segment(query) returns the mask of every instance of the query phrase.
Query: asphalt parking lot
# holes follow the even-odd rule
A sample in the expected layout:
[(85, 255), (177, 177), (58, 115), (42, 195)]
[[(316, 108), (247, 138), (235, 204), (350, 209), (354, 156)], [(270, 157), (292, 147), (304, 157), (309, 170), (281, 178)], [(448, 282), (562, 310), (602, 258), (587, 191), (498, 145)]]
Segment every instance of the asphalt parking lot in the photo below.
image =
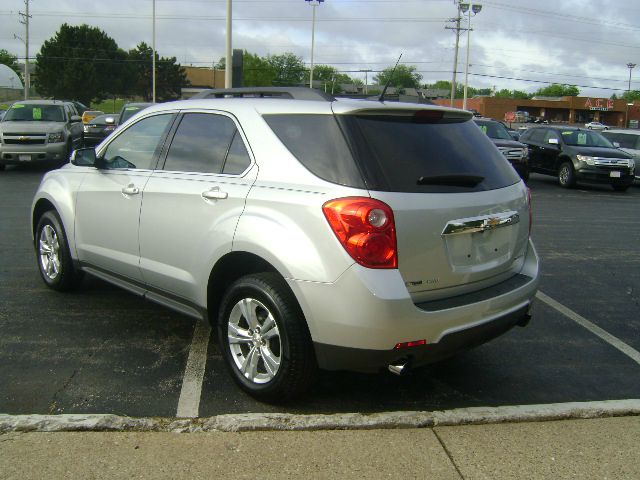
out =
[[(396, 378), (390, 374), (368, 375), (341, 372), (322, 374), (315, 388), (304, 401), (284, 407), (258, 403), (235, 387), (213, 342), (209, 346), (198, 411), (200, 416), (248, 412), (326, 413), (448, 409), (462, 407), (534, 404), (640, 398), (640, 363), (619, 348), (640, 349), (640, 186), (621, 194), (606, 187), (582, 187), (569, 191), (559, 188), (553, 178), (533, 175), (530, 181), (534, 207), (533, 237), (542, 260), (541, 292), (610, 335), (606, 341), (551, 305), (536, 299), (533, 319), (527, 328), (517, 328), (492, 342), (441, 363)], [(30, 203), (44, 169), (10, 168), (0, 174), (0, 412), (9, 414), (108, 413), (135, 416), (176, 416), (195, 325), (190, 319), (143, 300), (95, 279), (87, 278), (78, 292), (62, 294), (48, 290), (38, 276), (29, 231)]]

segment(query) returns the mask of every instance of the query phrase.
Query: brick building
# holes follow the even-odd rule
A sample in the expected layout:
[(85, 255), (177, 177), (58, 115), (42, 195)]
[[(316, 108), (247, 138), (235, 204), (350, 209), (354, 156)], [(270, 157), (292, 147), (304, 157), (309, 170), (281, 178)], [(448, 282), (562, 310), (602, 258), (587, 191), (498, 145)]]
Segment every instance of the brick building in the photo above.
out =
[[(467, 108), (476, 110), (484, 116), (501, 120), (508, 119), (509, 112), (527, 112), (530, 118), (541, 118), (553, 122), (582, 124), (592, 121), (598, 121), (610, 126), (621, 127), (625, 126), (625, 117), (629, 120), (640, 120), (640, 102), (635, 100), (634, 105), (629, 106), (625, 100), (616, 100), (588, 97), (546, 97), (527, 100), (523, 99), (511, 99), (491, 97), (475, 97), (467, 100)], [(441, 99), (433, 101), (439, 105), (450, 106), (450, 99)], [(455, 99), (454, 107), (462, 108), (462, 99)]]

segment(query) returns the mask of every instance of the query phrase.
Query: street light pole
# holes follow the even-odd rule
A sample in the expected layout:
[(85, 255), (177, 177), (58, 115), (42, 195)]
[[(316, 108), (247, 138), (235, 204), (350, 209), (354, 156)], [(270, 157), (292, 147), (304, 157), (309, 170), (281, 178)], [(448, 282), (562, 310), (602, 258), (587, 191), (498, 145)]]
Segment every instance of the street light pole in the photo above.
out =
[(630, 62), (630, 63), (626, 64), (629, 69), (629, 77), (628, 88), (628, 92), (632, 91), (631, 90), (631, 77), (633, 68), (637, 67), (636, 66), (636, 64)]
[(310, 75), (310, 88), (313, 88), (313, 82), (314, 60), (314, 53), (315, 33), (315, 29), (316, 7), (325, 0), (305, 0), (313, 7), (312, 20), (312, 27), (311, 48), (311, 52)]
[(471, 20), (472, 13), (476, 15), (482, 10), (482, 5), (474, 4), (469, 10), (469, 4), (461, 4), (461, 7), (468, 9), (467, 43), (466, 62), (465, 73), (465, 80), (463, 100), (463, 104), (462, 108), (466, 111), (467, 105), (468, 74), (469, 66), (470, 42)]

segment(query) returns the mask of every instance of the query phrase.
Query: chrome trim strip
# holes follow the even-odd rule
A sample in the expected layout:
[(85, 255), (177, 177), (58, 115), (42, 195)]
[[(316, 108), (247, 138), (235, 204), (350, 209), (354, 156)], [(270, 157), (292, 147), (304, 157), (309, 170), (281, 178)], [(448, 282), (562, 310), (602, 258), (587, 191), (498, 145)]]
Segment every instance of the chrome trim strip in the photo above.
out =
[(492, 214), (478, 217), (474, 217), (465, 219), (453, 220), (447, 223), (441, 235), (443, 236), (450, 235), (477, 233), (518, 224), (521, 218), (518, 213), (514, 211), (509, 211), (498, 214)]

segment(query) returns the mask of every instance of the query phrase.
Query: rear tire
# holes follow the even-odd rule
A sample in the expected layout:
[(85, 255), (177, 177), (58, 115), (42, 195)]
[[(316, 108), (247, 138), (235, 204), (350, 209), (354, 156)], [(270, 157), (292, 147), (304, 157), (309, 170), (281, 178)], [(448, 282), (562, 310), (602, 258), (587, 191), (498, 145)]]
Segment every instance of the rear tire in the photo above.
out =
[(571, 188), (575, 186), (575, 174), (571, 162), (563, 162), (560, 166), (558, 170), (558, 182), (561, 187), (566, 188)]
[(313, 346), (304, 316), (293, 294), (283, 278), (276, 273), (261, 273), (242, 277), (231, 285), (222, 299), (218, 321), (218, 342), (227, 366), (235, 382), (247, 393), (260, 400), (270, 402), (284, 402), (300, 397), (306, 392), (314, 380), (317, 369)]
[(35, 244), (36, 256), (40, 274), (43, 280), (48, 287), (58, 291), (66, 291), (74, 289), (79, 283), (82, 278), (82, 273), (76, 270), (71, 257), (65, 232), (59, 217), (54, 211), (50, 210), (44, 213), (40, 218), (36, 229)]

